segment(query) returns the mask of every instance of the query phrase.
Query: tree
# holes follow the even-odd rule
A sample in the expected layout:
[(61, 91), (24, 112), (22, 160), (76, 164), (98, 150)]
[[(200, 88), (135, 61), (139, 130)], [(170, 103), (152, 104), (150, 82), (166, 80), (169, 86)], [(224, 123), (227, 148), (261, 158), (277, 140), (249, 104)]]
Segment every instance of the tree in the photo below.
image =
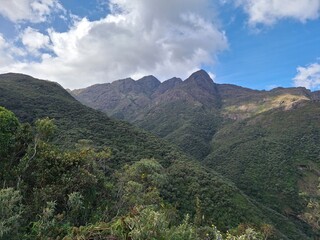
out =
[(119, 182), (118, 186), (119, 192), (118, 190), (119, 202), (118, 209), (128, 210), (136, 206), (143, 205), (154, 205), (159, 204), (163, 201), (161, 197), (158, 189), (165, 184), (166, 180), (166, 176), (163, 168), (158, 162), (153, 159), (143, 159), (130, 166), (126, 166), (122, 171), (118, 173)]
[(112, 224), (111, 229), (112, 234), (116, 236), (122, 240), (147, 240), (151, 239), (168, 240), (196, 240), (200, 239), (197, 233), (196, 229), (193, 225), (189, 223), (189, 217), (187, 216), (181, 224), (177, 226), (172, 225), (170, 220), (164, 211), (156, 211), (151, 205), (146, 207), (138, 207), (133, 210), (128, 216), (118, 219), (115, 223)]
[(21, 191), (15, 190), (12, 188), (7, 188), (5, 189), (0, 189), (0, 239), (14, 239), (14, 237), (18, 235), (18, 231), (20, 226), (21, 218), (22, 216), (23, 206), (21, 202), (22, 198), (20, 192)]
[(10, 111), (2, 107), (0, 107), (0, 157), (1, 159), (5, 157), (9, 154), (9, 150), (13, 147), (13, 145), (15, 138), (15, 134), (19, 126), (19, 122), (15, 115)]
[(37, 135), (36, 133), (36, 138), (40, 140), (47, 141), (48, 141), (51, 136), (53, 135), (56, 130), (56, 125), (54, 124), (54, 120), (47, 117), (47, 118), (42, 119), (38, 119), (35, 123), (36, 129)]

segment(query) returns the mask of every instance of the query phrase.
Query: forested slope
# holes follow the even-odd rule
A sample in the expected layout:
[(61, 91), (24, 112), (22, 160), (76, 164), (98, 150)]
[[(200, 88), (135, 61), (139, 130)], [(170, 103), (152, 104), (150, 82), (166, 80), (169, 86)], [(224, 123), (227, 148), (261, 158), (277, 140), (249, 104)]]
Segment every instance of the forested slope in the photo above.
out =
[[(168, 205), (176, 209), (177, 221), (181, 221), (187, 213), (198, 227), (213, 224), (223, 231), (237, 227), (241, 223), (252, 225), (259, 228), (265, 224), (276, 225), (267, 213), (259, 207), (231, 183), (209, 169), (205, 169), (174, 146), (126, 123), (110, 119), (104, 114), (81, 105), (62, 88), (55, 83), (38, 80), (21, 74), (6, 74), (0, 76), (0, 105), (14, 112), (22, 123), (36, 124), (33, 128), (24, 124), (20, 127), (16, 126), (15, 143), (10, 151), (2, 155), (1, 186), (16, 188), (22, 195), (22, 201), (27, 207), (25, 220), (37, 223), (32, 231), (41, 231), (42, 221), (41, 215), (42, 209), (54, 209), (54, 219), (61, 217), (61, 224), (76, 224), (76, 226), (95, 224), (99, 221), (113, 220), (119, 214), (126, 214), (131, 205), (118, 205), (122, 203), (143, 204), (150, 201), (160, 207)], [(139, 183), (142, 172), (137, 179), (121, 173), (128, 171), (126, 164), (132, 164), (146, 158), (155, 160), (162, 165), (166, 180), (165, 184), (143, 186), (148, 183)], [(276, 236), (308, 237), (300, 230), (295, 228), (292, 223), (282, 217), (283, 228), (274, 227)], [(77, 221), (77, 213), (71, 213), (66, 200), (71, 197), (84, 199), (87, 218)], [(35, 122), (38, 118), (50, 117), (58, 127), (51, 142), (45, 137), (52, 120), (49, 119)], [(123, 182), (128, 195), (118, 195)], [(30, 222), (21, 223), (26, 232), (30, 231)], [(54, 229), (64, 232), (68, 230), (59, 225)], [(107, 215), (102, 215), (105, 206)], [(46, 204), (52, 204), (46, 208)], [(10, 190), (9, 193), (16, 194)], [(160, 197), (158, 201), (157, 193)]]
[[(259, 91), (228, 84), (215, 84), (205, 71), (198, 71), (185, 80), (171, 79), (155, 86), (152, 91), (144, 99), (144, 107), (140, 108), (133, 100), (140, 99), (140, 95), (130, 95), (131, 88), (121, 88), (122, 96), (127, 96), (129, 101), (127, 105), (118, 94), (118, 81), (106, 85), (109, 91), (104, 93), (104, 86), (94, 89), (90, 87), (76, 93), (78, 100), (84, 94), (88, 102), (94, 99), (94, 103), (100, 105), (99, 109), (116, 117), (120, 116), (145, 129), (179, 146), (182, 150), (198, 159), (207, 167), (216, 171), (236, 184), (238, 188), (248, 195), (258, 203), (276, 213), (269, 216), (281, 215), (296, 224), (296, 228), (308, 232), (312, 224), (305, 217), (310, 199), (318, 199), (319, 155), (319, 107), (318, 92), (312, 92), (304, 88), (276, 88), (269, 91)], [(117, 106), (127, 106), (121, 109), (110, 105), (104, 105), (103, 101), (117, 99)], [(130, 86), (134, 86), (135, 92), (144, 93), (136, 82), (131, 79)], [(136, 110), (134, 117), (127, 109), (134, 105)]]
[(320, 154), (320, 102), (306, 102), (290, 110), (273, 110), (223, 127), (214, 137), (212, 141), (212, 152), (204, 161), (205, 164), (235, 182), (237, 186), (247, 194), (265, 205), (270, 207), (282, 214), (295, 219), (303, 219), (303, 214), (306, 210), (307, 204), (310, 198), (319, 198), (318, 187), (319, 182)]

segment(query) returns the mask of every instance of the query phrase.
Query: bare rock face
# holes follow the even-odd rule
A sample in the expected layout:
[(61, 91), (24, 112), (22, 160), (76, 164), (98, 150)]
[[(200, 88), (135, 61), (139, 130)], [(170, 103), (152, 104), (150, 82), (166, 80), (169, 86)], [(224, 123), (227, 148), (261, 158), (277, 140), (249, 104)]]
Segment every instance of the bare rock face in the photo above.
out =
[(145, 108), (150, 101), (150, 96), (160, 84), (159, 80), (152, 76), (146, 76), (136, 81), (130, 78), (120, 80), (110, 83), (93, 85), (93, 86), (84, 89), (78, 90), (74, 90), (73, 93), (78, 100), (86, 105), (105, 112), (112, 116), (122, 119), (128, 120), (132, 119), (131, 115), (135, 115), (139, 110), (141, 108)]
[(189, 78), (184, 81), (184, 85), (185, 84), (191, 87), (192, 86), (195, 88), (199, 88), (212, 94), (216, 94), (217, 92), (216, 86), (215, 85), (213, 81), (207, 72), (203, 70), (199, 70), (191, 75)]
[(183, 82), (183, 84), (182, 88), (191, 96), (198, 102), (202, 105), (209, 108), (216, 108), (220, 107), (220, 103), (221, 101), (218, 90), (217, 89), (217, 85), (216, 85), (208, 74), (208, 73), (203, 70), (199, 70), (191, 75), (190, 77)]
[(73, 95), (84, 104), (94, 108), (105, 112), (111, 116), (126, 120), (133, 121), (140, 118), (148, 111), (160, 105), (171, 104), (175, 104), (176, 101), (183, 102), (187, 105), (213, 107), (217, 107), (220, 102), (218, 91), (216, 85), (210, 77), (203, 69), (196, 72), (183, 82), (180, 78), (172, 78), (161, 83), (158, 79), (153, 76), (147, 76), (135, 81), (130, 78), (120, 80), (110, 83), (94, 85), (88, 88), (71, 91)]
[(149, 96), (154, 93), (154, 92), (161, 84), (161, 83), (158, 79), (151, 75), (150, 76), (146, 76), (136, 81), (136, 85), (140, 87), (140, 91), (144, 92), (145, 94)]
[(178, 85), (182, 83), (182, 80), (179, 78), (174, 77), (174, 78), (169, 79), (160, 84), (156, 90), (153, 94), (153, 98), (155, 98), (165, 93), (165, 92), (174, 88)]
[(312, 92), (312, 100), (316, 101), (320, 101), (320, 91), (314, 91), (316, 92)]
[(198, 108), (208, 112), (219, 112), (220, 117), (235, 120), (244, 119), (260, 113), (266, 111), (277, 108), (282, 108), (286, 110), (299, 106), (301, 102), (312, 100), (316, 101), (320, 99), (320, 93), (315, 92), (313, 93), (306, 89), (301, 87), (297, 88), (276, 88), (269, 91), (259, 91), (228, 84), (215, 84), (207, 72), (203, 70), (199, 70), (183, 81), (179, 78), (172, 78), (161, 83), (158, 79), (153, 76), (146, 76), (136, 81), (130, 78), (120, 80), (110, 83), (94, 85), (88, 88), (71, 91), (73, 95), (84, 104), (107, 113), (109, 115), (121, 119), (127, 120), (131, 122), (138, 123), (143, 119), (143, 127), (149, 120), (152, 121), (162, 115), (168, 115), (172, 109), (184, 109), (189, 114), (183, 114), (186, 122), (190, 117), (189, 115), (196, 114)]

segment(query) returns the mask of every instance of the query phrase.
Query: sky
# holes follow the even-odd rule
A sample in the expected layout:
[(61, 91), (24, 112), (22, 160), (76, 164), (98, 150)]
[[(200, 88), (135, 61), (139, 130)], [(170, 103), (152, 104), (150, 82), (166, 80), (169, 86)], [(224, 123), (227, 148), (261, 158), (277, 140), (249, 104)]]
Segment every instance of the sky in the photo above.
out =
[(233, 84), (255, 89), (271, 89), (277, 87), (294, 87), (301, 86), (313, 90), (320, 90), (320, 0), (0, 0), (0, 73), (12, 72), (23, 73), (39, 78), (57, 82), (66, 88), (74, 89), (86, 87), (98, 83), (103, 83), (130, 77), (137, 79), (147, 75), (153, 75), (161, 81), (174, 77), (186, 78), (197, 69), (205, 69), (215, 82)]

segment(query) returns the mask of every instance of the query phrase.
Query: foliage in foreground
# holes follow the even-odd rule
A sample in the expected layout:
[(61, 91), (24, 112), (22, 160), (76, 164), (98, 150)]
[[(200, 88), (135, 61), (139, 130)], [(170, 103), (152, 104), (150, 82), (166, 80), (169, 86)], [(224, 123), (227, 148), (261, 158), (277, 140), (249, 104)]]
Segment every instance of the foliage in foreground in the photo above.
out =
[[(51, 144), (50, 140), (56, 129), (52, 119), (47, 118), (36, 121), (34, 126), (20, 124), (12, 113), (1, 107), (1, 114), (7, 117), (1, 119), (2, 148), (7, 150), (2, 152), (0, 174), (1, 178), (0, 201), (0, 239), (122, 239), (126, 240), (147, 239), (222, 239), (222, 234), (214, 227), (208, 227), (196, 221), (192, 222), (187, 214), (181, 222), (176, 214), (176, 209), (162, 198), (160, 191), (168, 180), (165, 169), (154, 159), (143, 159), (131, 165), (126, 166), (113, 176), (106, 177), (104, 170), (110, 156), (110, 151), (106, 149), (96, 150), (90, 146), (90, 141), (80, 141), (76, 146), (76, 150), (62, 150)], [(251, 234), (254, 239), (259, 239), (262, 235), (252, 230), (248, 229), (246, 234)], [(225, 239), (237, 239), (239, 238), (227, 233)]]

